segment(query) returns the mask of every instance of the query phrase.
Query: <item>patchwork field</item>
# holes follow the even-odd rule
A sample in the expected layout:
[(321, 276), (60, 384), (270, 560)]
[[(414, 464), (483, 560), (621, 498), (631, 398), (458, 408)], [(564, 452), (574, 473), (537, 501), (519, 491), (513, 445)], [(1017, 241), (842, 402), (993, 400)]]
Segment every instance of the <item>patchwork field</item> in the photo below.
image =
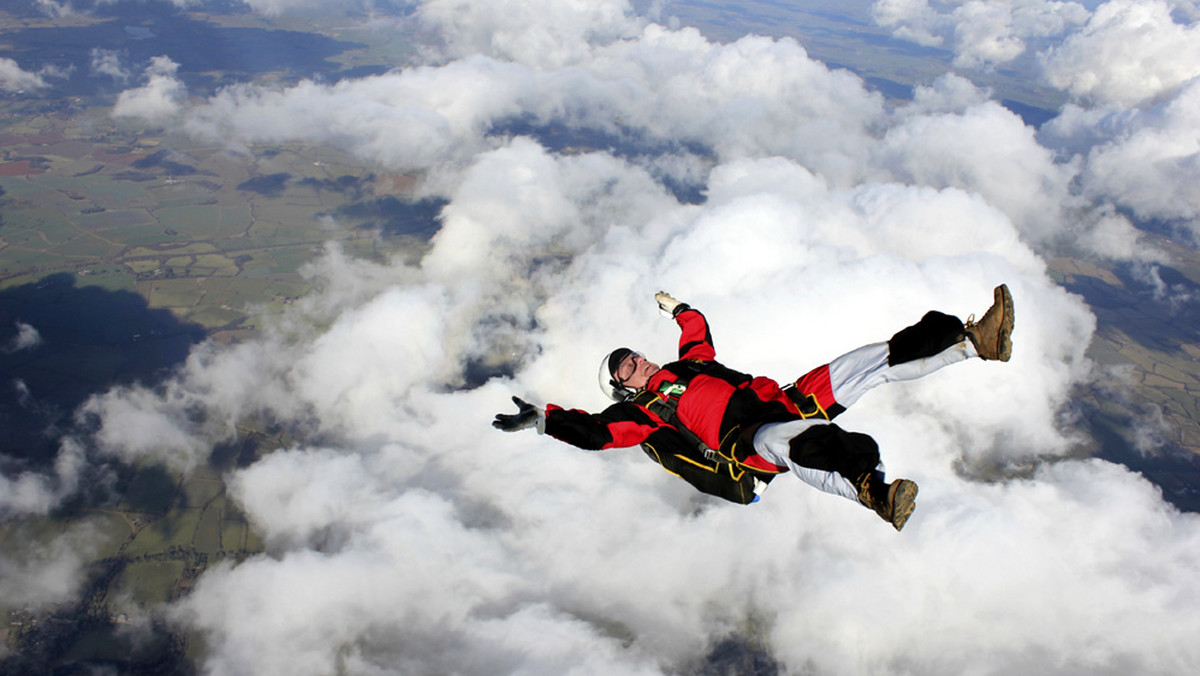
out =
[(213, 147), (196, 147), (191, 141), (119, 128), (99, 111), (64, 117), (47, 116), (15, 125), (0, 142), (0, 291), (59, 273), (74, 275), (76, 284), (135, 290), (154, 308), (170, 309), (179, 319), (197, 323), (219, 340), (256, 323), (255, 314), (270, 310), (262, 300), (296, 298), (307, 289), (300, 269), (332, 240), (352, 255), (378, 257), (404, 250), (419, 250), (435, 227), (428, 219), (414, 227), (394, 206), (408, 199), (395, 188), (407, 184), (393, 176), (377, 177), (330, 150), (272, 149), (248, 157)]

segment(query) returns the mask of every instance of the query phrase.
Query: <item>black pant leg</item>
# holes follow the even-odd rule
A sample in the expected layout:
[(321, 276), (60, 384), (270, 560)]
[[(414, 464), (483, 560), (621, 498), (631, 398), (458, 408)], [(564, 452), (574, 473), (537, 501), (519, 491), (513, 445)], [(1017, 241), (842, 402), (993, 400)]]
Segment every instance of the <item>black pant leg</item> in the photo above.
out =
[(898, 332), (888, 341), (889, 353), (889, 365), (893, 366), (915, 360), (935, 355), (966, 338), (964, 323), (958, 317), (931, 310), (924, 315), (919, 322)]
[(853, 481), (865, 474), (874, 471), (880, 461), (878, 445), (873, 438), (866, 434), (846, 431), (834, 424), (816, 425), (791, 439), (789, 443), (789, 456), (797, 465), (818, 470), (835, 472), (847, 479)]

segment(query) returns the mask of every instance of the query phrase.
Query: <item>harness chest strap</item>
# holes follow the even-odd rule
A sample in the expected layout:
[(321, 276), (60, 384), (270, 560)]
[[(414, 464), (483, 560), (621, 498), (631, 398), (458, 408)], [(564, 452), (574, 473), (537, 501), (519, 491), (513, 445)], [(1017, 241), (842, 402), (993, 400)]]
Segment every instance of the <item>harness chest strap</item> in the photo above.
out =
[(648, 410), (676, 429), (707, 457), (712, 460), (713, 451), (694, 433), (679, 423), (677, 412), (679, 399), (687, 389), (693, 376), (700, 371), (695, 368), (689, 368), (684, 374), (677, 374), (677, 380), (661, 383), (656, 390), (643, 390), (635, 395), (631, 401)]
[(774, 473), (786, 472), (786, 468), (779, 467), (765, 461), (753, 451), (753, 435), (761, 425), (768, 421), (762, 421), (745, 427), (737, 426), (730, 430), (722, 441), (720, 449), (712, 449), (690, 430), (679, 422), (677, 412), (679, 398), (685, 392), (693, 372), (675, 381), (662, 383), (656, 390), (642, 390), (631, 400), (650, 411), (676, 429), (699, 449), (707, 460), (721, 464), (731, 464), (761, 472)]
[(679, 424), (677, 413), (678, 401), (679, 397), (686, 389), (686, 384), (675, 382), (662, 384), (657, 390), (642, 390), (630, 401), (648, 410), (664, 421), (677, 429), (702, 450), (709, 448), (695, 435), (691, 431)]

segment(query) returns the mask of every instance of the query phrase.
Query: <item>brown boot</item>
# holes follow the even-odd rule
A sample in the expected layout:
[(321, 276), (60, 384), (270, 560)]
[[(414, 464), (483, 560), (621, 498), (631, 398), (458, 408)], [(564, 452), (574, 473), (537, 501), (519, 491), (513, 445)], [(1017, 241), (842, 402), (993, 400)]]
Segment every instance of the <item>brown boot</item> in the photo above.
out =
[(1008, 361), (1011, 356), (1011, 334), (1014, 323), (1014, 307), (1011, 295), (1006, 285), (1002, 284), (994, 289), (994, 303), (979, 321), (975, 322), (973, 316), (965, 323), (966, 333), (983, 359), (990, 360)]
[(902, 529), (915, 509), (915, 500), (919, 489), (915, 482), (904, 479), (899, 479), (890, 484), (888, 494), (888, 501), (891, 507), (891, 515), (889, 521), (898, 532)]
[(884, 520), (892, 524), (898, 532), (902, 529), (915, 509), (915, 501), (918, 491), (917, 483), (902, 478), (889, 484), (883, 481), (879, 474), (873, 472), (865, 475), (856, 482), (860, 502), (873, 510)]

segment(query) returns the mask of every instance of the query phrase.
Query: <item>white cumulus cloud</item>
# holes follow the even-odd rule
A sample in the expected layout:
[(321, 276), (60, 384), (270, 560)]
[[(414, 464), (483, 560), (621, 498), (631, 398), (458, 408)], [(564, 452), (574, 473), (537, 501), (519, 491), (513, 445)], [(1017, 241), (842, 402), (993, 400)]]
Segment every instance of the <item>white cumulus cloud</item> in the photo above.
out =
[(1080, 165), (1079, 179), (1083, 194), (1094, 201), (1107, 201), (1125, 208), (1140, 220), (1159, 220), (1177, 224), (1193, 241), (1200, 236), (1200, 198), (1194, 189), (1200, 179), (1200, 139), (1194, 131), (1200, 123), (1200, 80), (1193, 80), (1161, 104), (1132, 110), (1113, 107), (1088, 108), (1069, 106), (1042, 130), (1043, 142), (1077, 158)]
[(36, 533), (28, 531), (19, 526), (10, 531), (9, 537), (22, 540), (23, 546), (0, 554), (0, 594), (7, 605), (14, 609), (23, 607), (40, 608), (48, 604), (70, 601), (85, 581), (85, 564), (94, 556), (102, 543), (95, 533), (91, 524), (85, 521), (73, 525), (60, 534), (48, 539)]
[(179, 66), (167, 56), (158, 56), (152, 58), (144, 73), (145, 82), (141, 86), (121, 92), (111, 112), (114, 117), (130, 117), (139, 118), (152, 122), (161, 122), (170, 118), (179, 111), (186, 96), (186, 85), (175, 76)]
[(544, 67), (560, 67), (586, 60), (597, 46), (636, 35), (642, 21), (634, 17), (629, 0), (530, 0), (519, 3), (483, 3), (470, 0), (428, 0), (419, 4), (418, 16), (438, 28), (454, 58), (478, 54)]
[(927, 46), (948, 48), (954, 52), (954, 65), (961, 68), (990, 68), (1011, 62), (1027, 50), (1029, 41), (1060, 36), (1087, 20), (1088, 11), (1082, 3), (1039, 0), (955, 0), (931, 3), (927, 0), (877, 0), (872, 8), (874, 19), (879, 26), (892, 29), (894, 36)]
[(1145, 101), (1169, 94), (1200, 75), (1200, 27), (1196, 23), (1184, 24), (1176, 22), (1171, 4), (1161, 0), (1111, 0), (1099, 6), (1084, 27), (1041, 56), (1046, 78), (1049, 83), (1089, 102), (1131, 107)]
[(109, 77), (118, 82), (124, 83), (131, 79), (132, 75), (121, 63), (120, 53), (116, 51), (94, 48), (91, 52), (90, 68), (92, 73)]
[(5, 57), (0, 57), (0, 89), (12, 91), (35, 90), (47, 87), (48, 83), (41, 74), (24, 70), (15, 60)]
[[(1055, 413), (1087, 371), (1081, 355), (1092, 325), (1085, 308), (1046, 280), (1042, 266), (1001, 212), (963, 191), (879, 184), (836, 189), (790, 159), (738, 160), (714, 169), (705, 205), (674, 204), (634, 166), (600, 162), (585, 174), (575, 157), (555, 157), (523, 141), (481, 155), (452, 194), (442, 232), (421, 269), (366, 275), (381, 285), (342, 311), (316, 339), (261, 349), (285, 355), (238, 388), (208, 391), (194, 382), (209, 373), (232, 373), (244, 350), (213, 351), (176, 386), (197, 395), (187, 406), (225, 410), (234, 391), (245, 405), (306, 417), (324, 431), (325, 443), (281, 450), (232, 475), (230, 491), (271, 546), (271, 555), (211, 570), (174, 616), (209, 637), (211, 670), (298, 673), (349, 671), (554, 671), (569, 663), (589, 672), (661, 673), (699, 658), (712, 643), (759, 617), (769, 652), (787, 668), (914, 661), (931, 673), (958, 673), (971, 658), (1020, 669), (1026, 658), (1011, 646), (1041, 640), (1047, 628), (1035, 622), (1046, 594), (1065, 604), (1083, 589), (1120, 585), (1136, 543), (1111, 564), (1085, 568), (1080, 582), (1055, 562), (1109, 540), (1089, 527), (1137, 504), (1172, 521), (1158, 537), (1195, 538), (1196, 521), (1163, 506), (1146, 482), (1118, 467), (1067, 464), (1038, 478), (991, 485), (962, 478), (955, 466), (1030, 461), (1034, 455), (1066, 453), (1072, 444)], [(660, 283), (709, 313), (722, 359), (741, 368), (786, 379), (858, 343), (884, 338), (931, 306), (964, 315), (986, 309), (992, 283), (1002, 278), (1011, 284), (1019, 302), (1018, 352), (1010, 364), (966, 364), (923, 382), (874, 393), (845, 418), (847, 426), (875, 434), (893, 471), (914, 477), (923, 485), (923, 505), (901, 541), (868, 511), (782, 476), (760, 504), (746, 509), (707, 501), (633, 450), (590, 455), (535, 435), (504, 435), (489, 428), (490, 414), (509, 407), (508, 394), (589, 407), (603, 405), (594, 383), (594, 356), (626, 341), (663, 356), (674, 352), (674, 326), (658, 316), (650, 296)], [(850, 641), (884, 621), (905, 626), (968, 621), (969, 609), (935, 602), (957, 587), (974, 592), (973, 607), (991, 608), (1007, 641), (941, 641), (934, 660), (905, 650), (915, 640)], [(464, 335), (496, 335), (497, 323), (537, 329), (505, 332), (508, 348), (523, 358), (513, 379), (462, 391), (453, 388), (464, 359), (481, 348)], [(579, 182), (607, 185), (618, 172), (632, 173), (619, 221), (596, 223), (596, 236), (571, 239), (553, 225), (560, 219), (582, 221)], [(1081, 634), (1064, 634), (1048, 648), (1047, 663), (1087, 661), (1086, 646), (1120, 628), (1120, 616), (1068, 612)], [(954, 550), (962, 570), (987, 569), (994, 584), (977, 590), (967, 578), (915, 574)], [(983, 533), (1002, 534), (1036, 565), (995, 567), (996, 547)], [(1191, 564), (1182, 546), (1154, 572), (1180, 594), (1195, 593), (1174, 572)], [(535, 256), (558, 240), (574, 257), (564, 265), (541, 267)], [(1137, 666), (1151, 656), (1130, 638), (1110, 648)], [(1181, 603), (1172, 629), (1151, 642), (1161, 649), (1189, 628)], [(858, 611), (871, 597), (898, 609), (884, 620)], [(1086, 496), (1120, 487), (1130, 496), (1114, 504)], [(548, 632), (565, 643), (533, 649), (532, 637)], [(476, 225), (484, 213), (497, 217), (491, 238)], [(491, 261), (464, 245), (484, 236)], [(929, 601), (905, 605), (916, 584)], [(1110, 525), (1125, 538), (1154, 534)], [(1153, 659), (1178, 666), (1187, 653)], [(831, 560), (861, 562), (849, 572)], [(650, 575), (661, 568), (689, 574)], [(501, 183), (473, 185), (485, 175)]]

